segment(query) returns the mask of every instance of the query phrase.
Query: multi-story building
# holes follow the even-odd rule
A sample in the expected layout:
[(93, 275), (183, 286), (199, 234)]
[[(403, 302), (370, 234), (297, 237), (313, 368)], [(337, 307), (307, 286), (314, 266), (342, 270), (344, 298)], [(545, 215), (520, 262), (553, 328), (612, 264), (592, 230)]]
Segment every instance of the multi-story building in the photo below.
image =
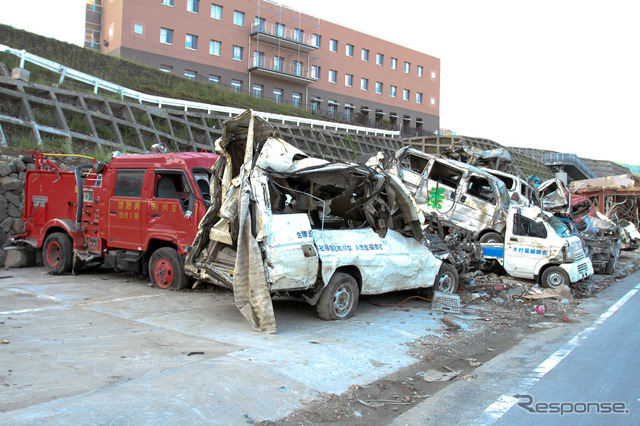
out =
[(402, 128), (405, 134), (433, 134), (439, 127), (440, 59), (376, 37), (301, 12), (267, 0), (90, 0), (87, 15), (87, 47), (99, 48), (101, 52), (126, 58), (192, 79), (209, 82), (320, 113), (339, 120), (398, 130)]

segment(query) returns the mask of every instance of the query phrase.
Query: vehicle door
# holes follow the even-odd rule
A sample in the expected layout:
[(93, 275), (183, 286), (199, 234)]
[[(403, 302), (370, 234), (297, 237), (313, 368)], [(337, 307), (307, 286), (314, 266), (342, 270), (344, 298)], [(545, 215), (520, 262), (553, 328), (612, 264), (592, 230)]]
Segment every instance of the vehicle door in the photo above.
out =
[(264, 233), (264, 245), (266, 273), (272, 291), (281, 290), (306, 289), (312, 287), (316, 282), (318, 276), (319, 264), (318, 252), (314, 240), (314, 233), (319, 230), (313, 230), (307, 213), (292, 212), (290, 205), (294, 203), (299, 205), (308, 201), (308, 194), (299, 193), (297, 199), (293, 200), (290, 196), (280, 197), (275, 193), (273, 186), (267, 189), (266, 185), (258, 184), (253, 186), (255, 198), (258, 200), (256, 209), (260, 215)]
[(179, 247), (178, 251), (182, 254), (183, 250), (194, 240), (197, 230), (198, 223), (197, 216), (193, 210), (197, 208), (196, 195), (185, 170), (155, 169), (152, 174), (153, 184), (148, 202), (146, 221), (143, 225), (143, 232), (147, 237), (147, 241), (153, 238), (173, 242)]
[(480, 232), (485, 229), (491, 228), (498, 201), (498, 197), (495, 188), (487, 177), (470, 172), (464, 180), (458, 201), (453, 216), (453, 221), (465, 224), (465, 228)]
[(511, 215), (512, 221), (505, 236), (504, 265), (505, 270), (511, 275), (519, 277), (532, 279), (540, 262), (546, 262), (549, 255), (549, 249), (547, 229), (541, 220), (535, 220), (524, 216), (517, 212)]
[(462, 181), (463, 171), (435, 158), (430, 165), (426, 178), (421, 183), (415, 195), (416, 200), (424, 212), (428, 214), (434, 213), (445, 219), (451, 219), (455, 213), (457, 192)]
[(108, 213), (108, 231), (106, 237), (109, 246), (126, 249), (141, 250), (142, 245), (142, 225), (146, 220), (146, 204), (142, 200), (145, 177), (147, 173), (146, 169), (117, 169), (112, 193), (109, 200)]

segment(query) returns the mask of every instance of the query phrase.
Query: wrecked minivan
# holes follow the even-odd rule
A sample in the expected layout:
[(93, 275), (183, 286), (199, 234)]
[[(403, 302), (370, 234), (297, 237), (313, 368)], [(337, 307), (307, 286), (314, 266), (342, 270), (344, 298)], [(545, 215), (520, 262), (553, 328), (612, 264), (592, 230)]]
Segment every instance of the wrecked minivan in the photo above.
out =
[(495, 177), (473, 166), (453, 160), (445, 160), (410, 147), (406, 147), (397, 151), (387, 167), (388, 172), (400, 178), (426, 215), (436, 215), (444, 225), (459, 227), (472, 232), (476, 235), (479, 242), (503, 242), (505, 222), (510, 203), (509, 195), (504, 183)]
[(272, 126), (249, 110), (225, 123), (222, 136), (215, 142), (220, 158), (212, 170), (212, 205), (203, 219), (185, 263), (185, 272), (196, 279), (232, 288), (237, 307), (256, 329), (265, 332), (276, 332), (271, 296), (282, 296), (302, 300), (316, 307), (318, 315), (325, 320), (344, 319), (354, 314), (360, 294), (379, 294), (392, 291), (432, 287), (450, 293), (457, 289), (458, 277), (454, 268), (436, 257), (428, 248), (422, 228), (424, 219), (415, 201), (404, 189), (400, 181), (383, 170), (349, 163), (332, 163), (309, 156), (276, 136)]
[(511, 200), (511, 207), (541, 207), (540, 197), (536, 188), (535, 188), (523, 179), (515, 175), (501, 171), (482, 167), (484, 168), (481, 169), (501, 180), (505, 184)]
[(559, 217), (570, 218), (571, 216), (571, 194), (566, 184), (560, 178), (554, 178), (543, 182), (538, 187), (538, 189), (542, 204), (542, 209), (551, 213)]

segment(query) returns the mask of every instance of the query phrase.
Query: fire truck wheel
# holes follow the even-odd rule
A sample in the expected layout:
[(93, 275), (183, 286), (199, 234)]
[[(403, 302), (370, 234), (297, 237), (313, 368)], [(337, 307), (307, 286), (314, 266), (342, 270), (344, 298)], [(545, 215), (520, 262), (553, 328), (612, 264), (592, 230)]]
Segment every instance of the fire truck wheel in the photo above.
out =
[(49, 235), (46, 239), (43, 246), (43, 262), (46, 270), (50, 273), (56, 275), (62, 274), (70, 271), (71, 269), (73, 257), (73, 243), (71, 238), (68, 234), (61, 232), (57, 232)]
[(434, 286), (434, 290), (447, 294), (451, 294), (455, 293), (458, 287), (459, 278), (456, 269), (451, 265), (447, 263), (442, 263), (438, 274), (435, 280)]
[(569, 275), (561, 268), (557, 266), (551, 266), (544, 271), (541, 276), (541, 283), (542, 287), (549, 288), (556, 288), (562, 285), (570, 285)]
[(332, 277), (326, 287), (323, 291), (316, 305), (316, 310), (320, 318), (324, 320), (336, 320), (347, 319), (353, 315), (357, 307), (359, 295), (359, 289), (356, 280), (349, 274), (340, 272), (336, 272)]
[(187, 278), (184, 273), (183, 263), (182, 259), (174, 248), (168, 247), (162, 247), (155, 251), (151, 256), (149, 263), (149, 273), (152, 284), (164, 289), (169, 289), (176, 290), (183, 289), (187, 284)]

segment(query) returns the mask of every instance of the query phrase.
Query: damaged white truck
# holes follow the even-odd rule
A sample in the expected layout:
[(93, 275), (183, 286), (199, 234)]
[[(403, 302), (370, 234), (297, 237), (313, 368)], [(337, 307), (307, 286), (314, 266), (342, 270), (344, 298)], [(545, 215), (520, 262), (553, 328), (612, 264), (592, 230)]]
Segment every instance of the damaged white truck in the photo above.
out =
[(216, 150), (221, 156), (213, 168), (212, 189), (212, 205), (200, 224), (199, 231), (185, 262), (185, 272), (194, 278), (233, 289), (237, 307), (256, 329), (265, 332), (276, 332), (271, 296), (280, 295), (305, 301), (315, 306), (319, 316), (328, 320), (349, 318), (354, 313), (360, 294), (378, 294), (400, 290), (435, 287), (450, 294), (458, 287), (458, 278), (455, 268), (435, 256), (429, 249), (423, 232), (424, 218), (413, 197), (405, 191), (400, 181), (383, 170), (349, 163), (332, 163), (309, 156), (276, 136), (272, 126), (249, 110), (226, 123), (221, 137), (216, 142)]
[(508, 217), (504, 244), (482, 244), (486, 260), (497, 262), (509, 275), (520, 278), (536, 280), (545, 288), (554, 288), (576, 282), (586, 278), (594, 273), (593, 266), (590, 259), (585, 254), (579, 237), (570, 235), (568, 228), (555, 217), (537, 207), (510, 209)]

